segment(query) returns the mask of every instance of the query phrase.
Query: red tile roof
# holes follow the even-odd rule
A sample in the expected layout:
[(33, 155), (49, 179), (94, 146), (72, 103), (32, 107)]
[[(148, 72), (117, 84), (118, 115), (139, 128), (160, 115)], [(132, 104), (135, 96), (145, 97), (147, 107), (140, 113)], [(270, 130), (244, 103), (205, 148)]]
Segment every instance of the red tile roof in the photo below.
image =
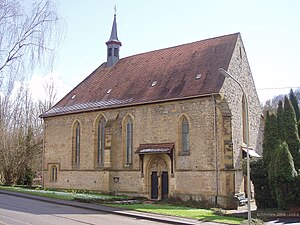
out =
[(221, 67), (227, 69), (229, 65), (239, 33), (227, 35), (158, 50), (130, 56), (119, 60), (114, 66), (107, 68), (105, 62), (100, 66), (70, 92), (53, 107), (40, 117), (45, 117), (100, 109), (146, 103), (164, 101), (187, 98), (211, 94), (218, 93), (224, 81), (224, 77), (218, 73), (218, 68)]

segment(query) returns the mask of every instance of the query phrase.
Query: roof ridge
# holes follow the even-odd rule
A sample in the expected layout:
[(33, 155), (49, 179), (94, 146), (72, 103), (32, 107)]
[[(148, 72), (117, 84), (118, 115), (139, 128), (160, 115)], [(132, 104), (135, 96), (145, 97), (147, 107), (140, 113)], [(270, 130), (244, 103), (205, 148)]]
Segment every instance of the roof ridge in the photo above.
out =
[(43, 117), (94, 110), (98, 110), (117, 107), (143, 104), (197, 97), (219, 92), (223, 84), (225, 78), (218, 73), (218, 67), (226, 68), (230, 61), (237, 42), (241, 33), (234, 33), (170, 47), (147, 52), (141, 53), (121, 59), (113, 66), (109, 68), (105, 67), (106, 63), (104, 63), (97, 68), (56, 104), (52, 107), (52, 111), (48, 111), (41, 116)]
[(238, 32), (234, 33), (225, 35), (217, 36), (210, 38), (200, 40), (196, 41), (188, 42), (190, 43), (185, 43), (174, 46), (166, 47), (154, 50), (152, 50), (140, 53), (135, 54), (128, 56), (125, 57), (120, 59), (121, 60), (125, 60), (125, 59), (141, 55), (146, 54), (152, 53), (160, 51), (165, 50), (176, 48), (188, 45), (200, 42), (203, 42), (216, 39), (219, 39), (231, 36), (236, 36), (240, 35), (240, 32)]

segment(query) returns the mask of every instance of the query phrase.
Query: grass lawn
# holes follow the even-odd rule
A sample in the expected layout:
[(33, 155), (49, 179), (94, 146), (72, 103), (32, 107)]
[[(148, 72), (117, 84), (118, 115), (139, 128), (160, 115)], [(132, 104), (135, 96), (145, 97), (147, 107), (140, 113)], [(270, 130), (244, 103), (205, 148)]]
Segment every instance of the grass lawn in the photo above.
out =
[[(245, 219), (236, 217), (219, 215), (213, 210), (193, 208), (194, 207), (179, 206), (175, 206), (168, 204), (145, 204), (147, 203), (139, 204), (123, 204), (118, 203), (114, 204), (104, 204), (108, 206), (151, 213), (161, 214), (182, 217), (195, 219), (209, 221), (225, 223), (232, 224), (239, 224)], [(4, 190), (46, 197), (64, 200), (69, 200), (73, 201), (77, 200), (82, 201), (89, 203), (95, 203), (102, 204), (109, 201), (110, 202), (114, 200), (120, 200), (129, 199), (125, 196), (121, 196), (105, 195), (98, 193), (82, 191), (73, 190), (46, 190), (38, 188), (34, 189), (21, 187), (0, 186), (0, 190)]]
[(37, 188), (35, 189), (19, 187), (4, 186), (0, 186), (0, 190), (4, 190), (23, 193), (28, 194), (58, 199), (65, 200), (86, 200), (84, 201), (93, 200), (111, 200), (123, 198), (117, 196), (105, 195), (97, 193), (81, 191), (71, 190), (65, 190), (67, 191), (61, 190), (46, 190)]
[(126, 209), (139, 211), (144, 212), (160, 214), (175, 216), (195, 219), (209, 221), (225, 223), (232, 224), (239, 224), (246, 219), (236, 217), (217, 215), (214, 210), (200, 209), (195, 208), (180, 206), (176, 206), (161, 204), (110, 204), (106, 204), (109, 206), (122, 208)]

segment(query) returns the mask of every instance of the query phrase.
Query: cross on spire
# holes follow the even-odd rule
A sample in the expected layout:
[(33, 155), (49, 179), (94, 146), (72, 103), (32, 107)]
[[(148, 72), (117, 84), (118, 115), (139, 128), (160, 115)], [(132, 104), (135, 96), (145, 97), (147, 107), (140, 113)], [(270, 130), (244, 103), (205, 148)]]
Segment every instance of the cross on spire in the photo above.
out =
[(115, 3), (114, 10), (115, 13), (113, 14), (116, 14), (117, 8)]

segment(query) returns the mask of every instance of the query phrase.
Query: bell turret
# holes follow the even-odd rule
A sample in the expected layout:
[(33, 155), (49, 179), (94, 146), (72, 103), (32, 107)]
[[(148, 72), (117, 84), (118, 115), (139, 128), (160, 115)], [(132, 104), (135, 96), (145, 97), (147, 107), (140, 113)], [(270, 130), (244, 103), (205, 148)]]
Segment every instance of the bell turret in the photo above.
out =
[(119, 59), (119, 50), (122, 44), (118, 39), (117, 32), (116, 14), (115, 12), (110, 38), (106, 43), (107, 47), (107, 62), (106, 66), (109, 67), (113, 66)]

